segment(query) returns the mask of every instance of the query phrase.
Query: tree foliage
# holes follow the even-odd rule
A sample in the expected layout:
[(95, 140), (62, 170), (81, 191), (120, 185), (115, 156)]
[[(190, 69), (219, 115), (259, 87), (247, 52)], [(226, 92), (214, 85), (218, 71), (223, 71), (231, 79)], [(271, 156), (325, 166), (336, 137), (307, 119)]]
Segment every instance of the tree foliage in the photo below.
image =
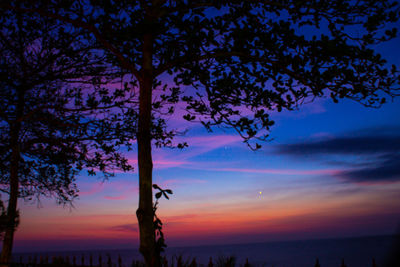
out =
[(89, 3), (84, 1), (65, 6), (58, 14), (78, 26), (77, 22), (96, 27), (87, 29), (99, 36), (98, 40), (114, 58), (116, 63), (134, 74), (134, 79), (140, 80), (143, 57), (143, 37), (147, 32), (152, 34), (153, 89), (155, 96), (153, 100), (153, 129), (157, 129), (154, 139), (166, 141), (161, 144), (170, 144), (170, 138), (175, 132), (168, 130), (162, 115), (174, 112), (174, 105), (180, 101), (185, 102), (187, 113), (183, 118), (189, 121), (199, 121), (211, 132), (213, 125), (234, 128), (246, 142), (254, 138), (266, 139), (273, 122), (269, 116), (270, 111), (293, 110), (300, 104), (321, 97), (330, 97), (336, 102), (342, 98), (350, 98), (367, 106), (378, 107), (393, 95), (398, 94), (399, 84), (398, 72), (395, 66), (388, 68), (387, 61), (374, 51), (374, 46), (395, 37), (398, 29), (387, 24), (398, 21), (399, 9), (397, 3), (390, 1), (222, 1), (143, 1), (139, 4), (125, 1), (94, 1)]
[[(78, 195), (79, 190), (76, 185), (76, 175), (84, 169), (90, 176), (100, 172), (106, 178), (112, 175), (114, 170), (119, 169), (126, 171), (132, 169), (127, 160), (118, 150), (122, 146), (129, 148), (131, 139), (135, 136), (135, 114), (130, 107), (135, 106), (133, 93), (129, 92), (129, 84), (114, 84), (121, 75), (120, 68), (116, 68), (107, 63), (105, 55), (88, 35), (81, 30), (42, 16), (24, 13), (14, 9), (2, 9), (0, 21), (0, 157), (0, 191), (9, 195), (7, 213), (2, 215), (2, 225), (5, 229), (5, 234), (1, 262), (10, 261), (14, 230), (19, 217), (17, 209), (17, 199), (38, 199), (42, 196), (55, 198), (58, 204), (70, 204)], [(14, 1), (15, 6), (22, 6), (18, 1)]]
[[(134, 124), (125, 129), (123, 119), (126, 109), (121, 106), (127, 98), (127, 89), (118, 85), (114, 91), (105, 90), (105, 85), (110, 86), (120, 71), (104, 64), (104, 55), (97, 50), (95, 45), (83, 35), (81, 30), (76, 30), (42, 17), (24, 13), (4, 12), (0, 21), (1, 29), (0, 51), (1, 55), (1, 102), (0, 107), (1, 161), (0, 172), (1, 190), (8, 193), (10, 166), (12, 129), (17, 123), (21, 124), (17, 137), (20, 159), (18, 169), (20, 188), (19, 196), (23, 198), (34, 196), (55, 196), (60, 203), (65, 203), (76, 197), (78, 191), (75, 184), (75, 178), (78, 172), (85, 168), (90, 176), (100, 171), (107, 177), (112, 174), (112, 170), (119, 168), (126, 170), (130, 168), (126, 160), (117, 150), (121, 145), (126, 145), (128, 138), (134, 136)], [(125, 130), (131, 130), (129, 137)]]
[[(20, 7), (13, 4), (2, 4), (6, 8), (57, 20), (72, 28), (82, 30), (88, 40), (95, 40), (95, 45), (102, 48), (111, 64), (130, 74), (124, 78), (131, 80), (130, 92), (138, 96), (139, 105), (131, 111), (138, 116), (130, 122), (137, 131), (138, 155), (140, 193), (138, 215), (141, 240), (141, 249), (148, 265), (156, 265), (154, 215), (152, 199), (152, 169), (151, 144), (158, 146), (174, 146), (173, 138), (178, 132), (168, 126), (167, 117), (175, 113), (178, 106), (184, 109), (183, 119), (192, 122), (199, 122), (210, 132), (216, 127), (226, 127), (234, 129), (249, 146), (256, 149), (260, 147), (256, 140), (266, 140), (273, 122), (269, 115), (273, 111), (292, 110), (304, 103), (322, 97), (330, 97), (335, 102), (343, 98), (351, 99), (370, 107), (378, 107), (399, 93), (400, 78), (396, 66), (391, 67), (374, 49), (377, 44), (397, 37), (396, 23), (400, 15), (397, 2), (368, 0), (358, 1), (297, 1), (289, 0), (267, 1), (129, 1), (125, 0), (75, 1), (50, 0)], [(187, 144), (177, 144), (181, 148)]]

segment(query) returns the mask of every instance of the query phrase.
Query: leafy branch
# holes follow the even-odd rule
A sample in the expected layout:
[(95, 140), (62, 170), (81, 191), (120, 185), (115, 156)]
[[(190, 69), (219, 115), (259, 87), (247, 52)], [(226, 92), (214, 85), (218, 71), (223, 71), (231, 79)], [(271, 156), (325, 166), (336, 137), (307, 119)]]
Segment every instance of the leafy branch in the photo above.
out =
[(168, 189), (163, 190), (165, 189), (160, 188), (157, 184), (153, 184), (153, 188), (159, 190), (155, 195), (156, 200), (153, 206), (154, 221), (155, 237), (156, 241), (155, 239), (156, 248), (155, 246), (156, 254), (159, 258), (161, 252), (163, 252), (165, 247), (167, 247), (162, 229), (162, 222), (158, 217), (156, 214), (156, 211), (158, 207), (159, 200), (163, 195), (166, 199), (170, 199), (169, 198), (168, 194), (173, 194), (172, 190)]

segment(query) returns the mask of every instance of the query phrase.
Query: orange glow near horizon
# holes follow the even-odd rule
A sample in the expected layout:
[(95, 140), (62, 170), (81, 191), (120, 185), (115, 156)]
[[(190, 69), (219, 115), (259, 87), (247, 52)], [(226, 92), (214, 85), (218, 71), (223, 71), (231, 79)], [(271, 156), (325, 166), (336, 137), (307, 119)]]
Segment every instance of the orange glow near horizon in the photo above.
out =
[[(230, 236), (290, 235), (290, 233), (299, 232), (309, 233), (322, 231), (328, 229), (333, 232), (341, 230), (344, 221), (349, 229), (358, 227), (364, 218), (378, 214), (389, 216), (397, 208), (395, 203), (391, 203), (389, 198), (384, 198), (378, 194), (355, 193), (344, 198), (330, 198), (323, 192), (307, 193), (300, 198), (293, 193), (282, 199), (269, 199), (263, 192), (261, 200), (256, 191), (253, 198), (241, 197), (226, 200), (222, 197), (211, 199), (209, 204), (202, 202), (188, 204), (183, 207), (169, 209), (161, 205), (159, 216), (164, 223), (164, 233), (173, 244), (179, 244), (187, 242), (191, 244), (213, 242), (213, 238), (219, 237), (223, 239)], [(31, 218), (28, 225), (23, 220), (20, 227), (16, 234), (16, 238), (22, 240), (77, 240), (110, 240), (110, 246), (116, 240), (138, 240), (137, 220), (134, 214), (127, 215), (123, 212), (117, 213), (83, 215), (79, 212), (73, 211), (67, 214), (39, 216)], [(161, 202), (174, 207), (173, 203)]]

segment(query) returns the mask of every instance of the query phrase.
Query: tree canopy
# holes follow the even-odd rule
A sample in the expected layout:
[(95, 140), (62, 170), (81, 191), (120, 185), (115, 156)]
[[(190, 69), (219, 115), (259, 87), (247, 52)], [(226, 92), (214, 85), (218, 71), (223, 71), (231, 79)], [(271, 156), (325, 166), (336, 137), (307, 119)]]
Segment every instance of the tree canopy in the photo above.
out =
[[(117, 84), (115, 90), (111, 91), (104, 87), (112, 85), (119, 72), (104, 64), (104, 55), (96, 51), (96, 47), (81, 36), (81, 32), (38, 16), (23, 14), (12, 14), (8, 16), (2, 16), (1, 22), (2, 36), (0, 45), (1, 59), (1, 142), (2, 157), (1, 176), (2, 186), (6, 186), (8, 181), (11, 147), (12, 129), (17, 123), (21, 124), (17, 137), (19, 152), (23, 155), (19, 164), (19, 172), (21, 187), (20, 197), (30, 196), (34, 194), (55, 194), (60, 202), (68, 201), (75, 197), (76, 189), (72, 182), (76, 174), (85, 167), (91, 175), (99, 171), (106, 176), (112, 175), (108, 172), (118, 168), (129, 169), (127, 162), (116, 149), (121, 145), (130, 145), (126, 141), (128, 134), (123, 132), (123, 122), (120, 117), (124, 115), (128, 119), (127, 110), (122, 107), (123, 100), (127, 100), (126, 88)], [(134, 135), (134, 127), (130, 126), (130, 134)]]
[[(180, 101), (185, 102), (188, 113), (183, 117), (190, 121), (200, 121), (209, 131), (215, 125), (232, 127), (247, 141), (255, 137), (265, 139), (273, 122), (269, 116), (269, 111), (286, 109), (291, 110), (303, 102), (324, 96), (331, 97), (335, 102), (342, 98), (349, 98), (368, 106), (378, 107), (394, 94), (398, 94), (398, 73), (396, 67), (388, 68), (387, 61), (374, 51), (374, 45), (391, 39), (397, 35), (397, 29), (387, 24), (397, 22), (398, 12), (397, 3), (389, 1), (319, 1), (315, 2), (293, 1), (218, 1), (214, 2), (200, 1), (143, 1), (139, 4), (122, 1), (104, 1), (100, 2), (74, 2), (58, 11), (55, 16), (76, 26), (87, 28), (111, 55), (118, 65), (130, 71), (139, 83), (143, 74), (143, 55), (144, 36), (150, 32), (152, 40), (151, 57), (154, 96), (153, 115), (162, 108), (173, 113), (173, 105)], [(165, 101), (172, 105), (169, 109), (164, 106)]]
[(111, 64), (127, 72), (125, 79), (131, 79), (130, 91), (138, 97), (138, 104), (133, 112), (138, 116), (132, 122), (137, 131), (139, 182), (140, 186), (138, 216), (142, 252), (148, 265), (157, 265), (152, 197), (152, 163), (151, 144), (171, 146), (177, 130), (169, 128), (166, 118), (175, 112), (178, 105), (185, 109), (184, 120), (201, 122), (210, 132), (215, 126), (233, 128), (252, 148), (260, 148), (259, 144), (251, 140), (266, 140), (273, 122), (269, 115), (271, 111), (291, 110), (306, 102), (322, 97), (329, 97), (336, 102), (342, 98), (348, 98), (370, 107), (378, 107), (399, 93), (400, 78), (396, 66), (391, 66), (373, 48), (378, 44), (397, 37), (396, 23), (400, 15), (397, 2), (368, 0), (362, 1), (290, 1), (161, 1), (61, 1), (38, 1), (35, 6), (23, 1), (25, 6), (16, 6), (13, 2), (2, 4), (5, 8), (53, 19), (85, 32), (103, 50)]
[[(77, 196), (79, 191), (75, 183), (77, 174), (84, 169), (91, 175), (101, 172), (107, 178), (117, 169), (130, 170), (131, 166), (118, 150), (122, 146), (130, 146), (129, 140), (135, 135), (134, 124), (124, 123), (132, 120), (133, 113), (129, 112), (127, 102), (132, 96), (122, 84), (115, 85), (116, 79), (121, 76), (120, 70), (106, 63), (105, 56), (88, 36), (80, 30), (39, 15), (28, 14), (13, 10), (3, 11), (0, 20), (1, 33), (0, 38), (0, 88), (0, 191), (9, 195), (7, 217), (2, 216), (2, 226), (6, 226), (3, 251), (9, 249), (2, 257), (8, 257), (11, 237), (18, 214), (16, 210), (17, 198), (30, 199), (37, 199), (41, 196), (55, 198), (59, 204), (70, 204)], [(115, 89), (111, 91), (104, 87), (114, 85)], [(7, 258), (2, 258), (2, 262), (8, 262)]]

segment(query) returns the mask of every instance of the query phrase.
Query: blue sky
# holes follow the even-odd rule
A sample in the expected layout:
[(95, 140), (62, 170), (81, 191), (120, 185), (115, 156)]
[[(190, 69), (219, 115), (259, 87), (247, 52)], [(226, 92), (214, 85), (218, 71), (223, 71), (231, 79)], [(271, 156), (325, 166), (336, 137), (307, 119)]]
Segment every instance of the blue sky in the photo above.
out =
[[(161, 200), (159, 215), (165, 223), (165, 230), (168, 245), (218, 244), (262, 241), (388, 234), (393, 233), (400, 220), (400, 177), (398, 173), (389, 179), (364, 179), (354, 180), (342, 178), (345, 172), (379, 165), (384, 160), (377, 155), (387, 154), (387, 145), (377, 152), (351, 153), (345, 148), (330, 150), (323, 145), (340, 141), (345, 138), (353, 140), (352, 147), (363, 146), (359, 141), (364, 137), (387, 137), (395, 142), (393, 147), (399, 146), (400, 112), (399, 98), (378, 109), (367, 109), (356, 103), (346, 100), (338, 104), (332, 103), (330, 99), (322, 99), (303, 107), (298, 111), (272, 114), (276, 122), (271, 133), (272, 141), (265, 143), (260, 151), (252, 151), (235, 135), (228, 131), (218, 131), (208, 135), (200, 126), (193, 125), (186, 136), (180, 138), (187, 140), (190, 146), (183, 151), (175, 149), (153, 149), (154, 167), (154, 182), (165, 188), (174, 190), (171, 200)], [(138, 234), (135, 213), (138, 195), (137, 186), (137, 172), (121, 173), (103, 183), (97, 178), (81, 176), (78, 182), (81, 192), (72, 209), (56, 206), (53, 200), (41, 200), (41, 209), (31, 203), (21, 203), (22, 221), (16, 235), (16, 251), (55, 249), (125, 248), (136, 246)], [(293, 145), (300, 145), (304, 153), (293, 152)], [(316, 144), (322, 146), (321, 153), (309, 149)], [(134, 151), (129, 156), (134, 164), (136, 157)], [(389, 151), (398, 156), (398, 152)]]
[[(153, 149), (154, 181), (163, 188), (171, 188), (174, 192), (170, 200), (161, 200), (159, 214), (165, 225), (166, 242), (171, 246), (238, 243), (266, 241), (392, 234), (400, 222), (400, 171), (393, 166), (400, 162), (399, 147), (400, 141), (400, 99), (390, 100), (380, 109), (367, 108), (350, 100), (343, 100), (336, 104), (328, 98), (321, 98), (294, 111), (275, 112), (270, 115), (276, 121), (271, 131), (271, 141), (263, 144), (263, 148), (258, 151), (251, 151), (233, 131), (218, 129), (210, 134), (197, 124), (181, 124), (182, 120), (172, 118), (168, 123), (189, 131), (185, 136), (176, 138), (188, 142), (189, 147), (183, 150), (173, 149)], [(39, 202), (20, 202), (21, 222), (16, 234), (15, 251), (95, 249), (100, 248), (112, 249), (136, 247), (138, 243), (138, 230), (135, 215), (138, 199), (138, 178), (136, 169), (129, 173), (118, 173), (108, 181), (102, 182), (100, 178), (81, 176), (77, 178), (81, 196), (69, 207), (57, 206), (54, 200), (43, 199)], [(375, 48), (393, 63), (400, 67), (400, 38)], [(126, 154), (132, 164), (136, 164), (136, 149)]]

